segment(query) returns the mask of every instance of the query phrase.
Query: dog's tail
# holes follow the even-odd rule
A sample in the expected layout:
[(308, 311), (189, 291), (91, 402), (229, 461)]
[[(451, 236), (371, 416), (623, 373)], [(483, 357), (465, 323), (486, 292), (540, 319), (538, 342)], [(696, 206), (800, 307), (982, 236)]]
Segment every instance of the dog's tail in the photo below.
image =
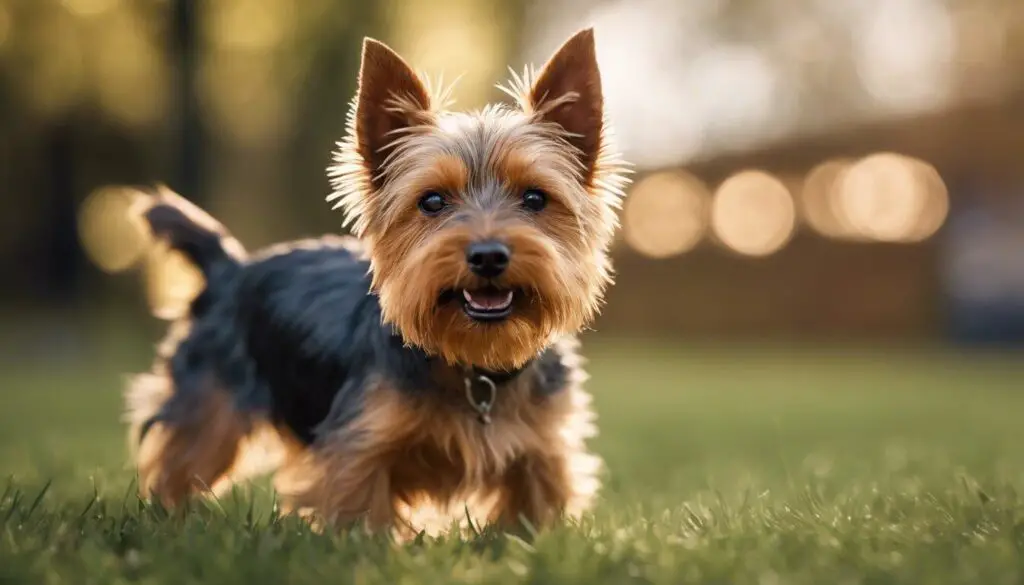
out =
[[(190, 314), (194, 318), (199, 317), (209, 308), (210, 302), (230, 294), (247, 253), (238, 240), (234, 239), (220, 223), (203, 210), (163, 186), (158, 186), (156, 190), (145, 193), (137, 193), (128, 215), (156, 244), (145, 262), (148, 297), (153, 315), (160, 319), (173, 321)], [(164, 252), (168, 251), (178, 254), (186, 263), (195, 266), (195, 271), (181, 270), (183, 266)]]
[(128, 214), (157, 241), (180, 253), (199, 270), (206, 282), (207, 291), (211, 291), (237, 271), (247, 254), (243, 246), (218, 222), (198, 207), (166, 187), (158, 186), (153, 192), (139, 193)]

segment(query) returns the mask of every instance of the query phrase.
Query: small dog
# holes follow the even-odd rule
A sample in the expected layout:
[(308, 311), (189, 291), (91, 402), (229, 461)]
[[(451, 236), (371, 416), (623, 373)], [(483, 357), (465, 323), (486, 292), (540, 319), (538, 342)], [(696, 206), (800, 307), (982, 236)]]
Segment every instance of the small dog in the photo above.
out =
[(602, 464), (584, 445), (596, 430), (573, 336), (593, 320), (612, 277), (608, 254), (628, 169), (609, 145), (593, 32), (587, 28), (566, 41), (537, 75), (515, 76), (506, 91), (517, 99), (517, 107), (492, 105), (472, 114), (447, 111), (446, 91), (434, 94), (397, 54), (380, 42), (365, 39), (357, 95), (350, 112), (349, 128), (330, 169), (334, 200), (355, 234), (279, 245), (249, 256), (218, 222), (167, 189), (141, 197), (134, 211), (155, 240), (187, 258), (204, 276), (203, 288), (172, 326), (150, 372), (134, 377), (125, 395), (142, 494), (171, 506), (256, 473), (246, 462), (260, 445), (275, 444), (276, 454), (261, 471), (275, 470), (275, 487), (290, 510), (311, 514), (320, 525), (364, 521), (371, 530), (414, 529), (411, 519), (419, 508), (478, 510), (482, 521), (512, 529), (525, 520), (537, 528), (588, 509), (597, 491)]

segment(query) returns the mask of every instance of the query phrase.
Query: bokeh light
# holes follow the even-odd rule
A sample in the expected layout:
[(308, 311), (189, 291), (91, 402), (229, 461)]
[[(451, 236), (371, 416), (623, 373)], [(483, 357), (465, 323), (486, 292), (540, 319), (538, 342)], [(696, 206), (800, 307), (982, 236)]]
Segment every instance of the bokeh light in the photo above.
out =
[(740, 254), (751, 256), (766, 256), (782, 248), (790, 238), (796, 226), (796, 208), (790, 192), (781, 180), (763, 171), (749, 170), (735, 174), (720, 185), (715, 194), (712, 205), (711, 224), (715, 235), (723, 245)]
[(168, 91), (166, 58), (155, 45), (157, 35), (149, 34), (145, 20), (137, 12), (129, 10), (118, 10), (105, 17), (101, 33), (95, 35), (93, 65), (96, 74), (93, 78), (96, 98), (102, 108), (116, 119), (135, 127), (156, 123), (162, 120), (166, 110)]
[(151, 246), (146, 252), (144, 271), (147, 301), (153, 314), (160, 318), (170, 320), (179, 318), (187, 314), (190, 304), (201, 291), (205, 281), (200, 271), (180, 253), (161, 246)]
[(64, 12), (58, 12), (50, 21), (30, 23), (31, 31), (19, 27), (16, 34), (25, 34), (28, 52), (36, 57), (31, 67), (24, 70), (24, 89), (33, 108), (44, 116), (59, 116), (76, 105), (85, 93), (87, 75), (85, 57), (86, 46), (72, 16)]
[(116, 8), (121, 0), (62, 0), (62, 3), (69, 11), (77, 16), (84, 17), (96, 16), (104, 13)]
[(296, 12), (290, 3), (265, 0), (237, 0), (232, 2), (207, 3), (203, 5), (209, 23), (205, 29), (204, 41), (209, 47), (200, 66), (199, 78), (200, 94), (209, 120), (215, 129), (231, 141), (243, 144), (273, 144), (287, 129), (291, 112), (289, 101), (296, 89), (293, 85), (281, 82), (284, 66), (290, 62), (275, 57), (289, 46), (295, 31)]
[(955, 41), (955, 33), (949, 9), (941, 3), (917, 0), (860, 0), (870, 10), (854, 25), (855, 63), (857, 72), (867, 92), (882, 110), (896, 113), (924, 111), (943, 105), (951, 95)]
[(919, 186), (926, 195), (923, 208), (914, 227), (903, 240), (910, 243), (923, 241), (934, 235), (945, 223), (948, 217), (950, 204), (948, 188), (937, 170), (934, 166), (919, 160), (913, 161)]
[(495, 76), (503, 73), (500, 68), (503, 62), (502, 23), (495, 16), (495, 3), (476, 0), (446, 0), (442, 5), (437, 2), (392, 2), (392, 46), (415, 68), (429, 73), (432, 78), (440, 77), (449, 82), (459, 79), (453, 90), (453, 95), (462, 106), (478, 107), (487, 101), (495, 82)]
[(816, 232), (826, 237), (846, 239), (855, 237), (855, 231), (845, 220), (841, 210), (837, 209), (835, 193), (845, 174), (854, 161), (847, 158), (835, 158), (820, 163), (808, 172), (801, 187), (799, 202), (803, 221)]
[(265, 52), (286, 41), (290, 22), (291, 7), (281, 2), (271, 1), (236, 0), (229, 2), (220, 2), (210, 13), (208, 36), (211, 40), (215, 39), (224, 49), (242, 51)]
[(934, 233), (943, 221), (948, 207), (946, 190), (941, 179), (932, 167), (908, 157), (893, 153), (879, 153), (865, 158), (855, 164), (844, 174), (836, 191), (837, 203), (846, 222), (862, 237), (880, 242), (896, 242), (917, 241)]
[(120, 186), (106, 186), (91, 192), (80, 207), (78, 218), (80, 240), (88, 258), (104, 272), (115, 273), (138, 267), (142, 269), (148, 303), (154, 315), (166, 319), (175, 319), (185, 314), (189, 305), (203, 286), (204, 280), (199, 270), (181, 254), (154, 240), (142, 226), (131, 219), (130, 208), (136, 200), (138, 191)]
[(637, 252), (653, 258), (664, 258), (680, 254), (695, 247), (705, 234), (708, 223), (708, 203), (710, 194), (707, 187), (698, 179), (687, 172), (659, 172), (638, 182), (630, 192), (624, 212), (623, 227), (625, 240)]
[(88, 195), (79, 210), (78, 223), (80, 239), (86, 254), (99, 268), (107, 272), (118, 272), (134, 266), (141, 257), (146, 247), (147, 236), (129, 220), (128, 211), (134, 200), (132, 191), (125, 188), (111, 186), (98, 189)]

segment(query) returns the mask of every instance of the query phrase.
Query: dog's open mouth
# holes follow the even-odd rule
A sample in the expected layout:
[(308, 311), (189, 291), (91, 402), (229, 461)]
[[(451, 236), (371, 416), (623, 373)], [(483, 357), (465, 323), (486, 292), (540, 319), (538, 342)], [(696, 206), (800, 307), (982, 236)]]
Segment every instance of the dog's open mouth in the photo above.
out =
[(487, 287), (476, 289), (462, 289), (463, 310), (470, 318), (480, 321), (491, 321), (504, 319), (512, 313), (515, 291), (510, 289), (502, 289), (494, 287)]

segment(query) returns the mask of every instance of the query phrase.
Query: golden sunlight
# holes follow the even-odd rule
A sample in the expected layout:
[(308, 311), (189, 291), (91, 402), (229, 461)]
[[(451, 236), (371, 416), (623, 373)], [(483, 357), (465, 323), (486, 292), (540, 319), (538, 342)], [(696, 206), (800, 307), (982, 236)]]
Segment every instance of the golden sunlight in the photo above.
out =
[(479, 107), (486, 103), (492, 94), (496, 78), (502, 74), (505, 49), (501, 41), (504, 37), (499, 12), (502, 8), (502, 2), (473, 0), (436, 0), (431, 2), (413, 1), (391, 1), (393, 11), (392, 32), (393, 48), (407, 59), (412, 67), (427, 74), (432, 81), (442, 75), (446, 84), (458, 80), (452, 94), (463, 107)]
[(150, 33), (142, 16), (136, 10), (119, 10), (105, 15), (103, 27), (94, 31), (92, 41), (94, 51), (93, 64), (95, 74), (92, 80), (97, 101), (111, 115), (130, 125), (140, 126), (162, 122), (168, 100), (168, 71), (166, 57), (156, 44), (158, 35)]
[(685, 172), (662, 172), (642, 179), (630, 192), (624, 212), (624, 238), (633, 249), (642, 254), (654, 258), (664, 258), (680, 254), (693, 248), (698, 244), (706, 232), (709, 194), (707, 187), (697, 178)]
[(118, 187), (102, 187), (89, 194), (79, 209), (78, 221), (80, 240), (87, 256), (96, 266), (109, 273), (122, 271), (131, 267), (139, 260), (146, 247), (147, 236), (127, 218), (127, 211), (133, 200), (131, 190)]
[(919, 241), (933, 234), (942, 224), (948, 209), (948, 195), (944, 184), (934, 168), (920, 161), (894, 153), (880, 153), (866, 157), (851, 167), (838, 186), (837, 201), (845, 219), (862, 237), (883, 242), (900, 242)]
[(787, 243), (794, 231), (796, 223), (796, 211), (793, 199), (785, 184), (777, 178), (763, 171), (749, 170), (735, 174), (720, 185), (713, 199), (711, 219), (712, 229), (720, 242), (735, 252), (750, 256), (766, 256), (778, 251)]
[(846, 223), (842, 214), (837, 209), (835, 198), (836, 187), (840, 182), (852, 163), (850, 159), (838, 158), (823, 162), (815, 167), (807, 174), (800, 191), (800, 205), (804, 222), (816, 232), (827, 237), (836, 238), (853, 238), (855, 234), (853, 228)]
[(90, 17), (99, 15), (112, 10), (120, 3), (120, 0), (62, 0), (62, 4), (69, 11), (77, 16), (84, 17)]

